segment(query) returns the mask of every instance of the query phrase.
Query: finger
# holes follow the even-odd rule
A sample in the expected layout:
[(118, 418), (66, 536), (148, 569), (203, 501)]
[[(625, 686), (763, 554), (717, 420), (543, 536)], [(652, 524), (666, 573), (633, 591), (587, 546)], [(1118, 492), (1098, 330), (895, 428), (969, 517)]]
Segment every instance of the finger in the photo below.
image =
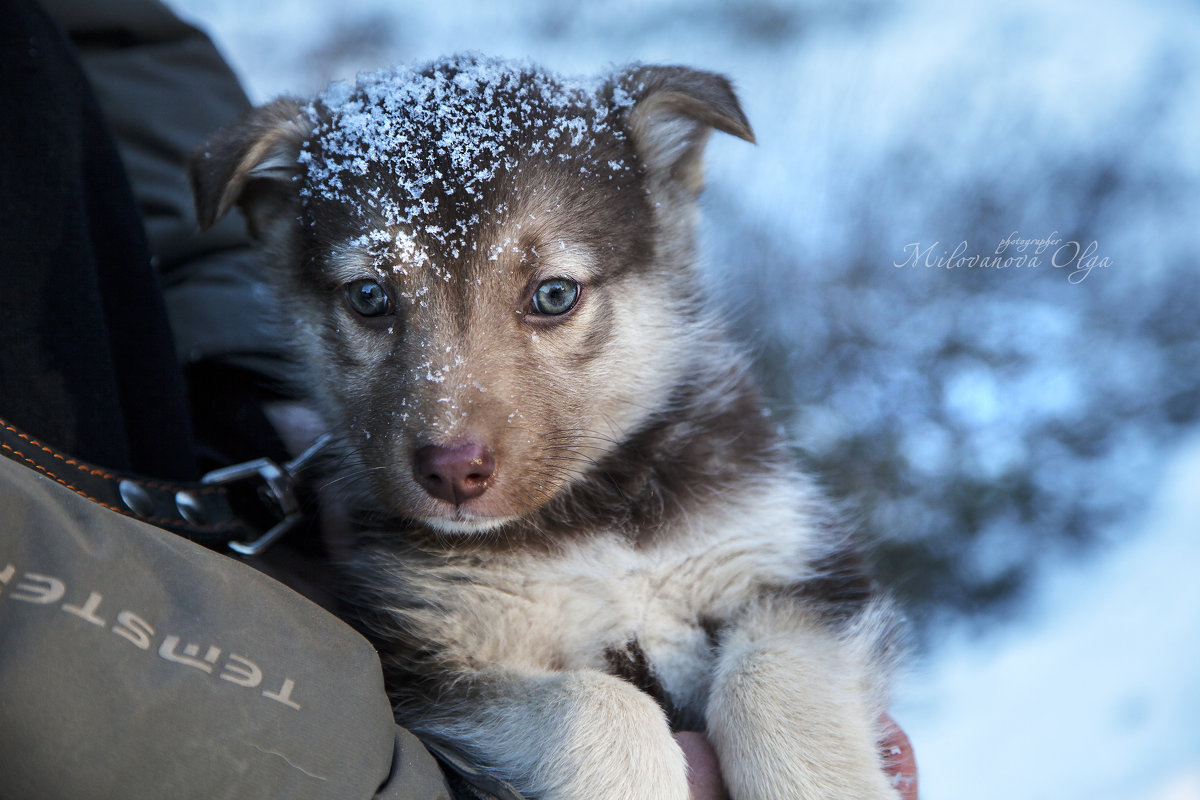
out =
[(703, 734), (696, 732), (680, 732), (675, 734), (675, 738), (683, 751), (688, 764), (688, 781), (691, 800), (729, 800), (729, 796), (723, 782), (716, 753)]
[(911, 742), (906, 734), (890, 716), (885, 714), (881, 719), (883, 731), (883, 738), (881, 743), (884, 765), (893, 785), (899, 792), (902, 800), (918, 800), (918, 779), (915, 755)]

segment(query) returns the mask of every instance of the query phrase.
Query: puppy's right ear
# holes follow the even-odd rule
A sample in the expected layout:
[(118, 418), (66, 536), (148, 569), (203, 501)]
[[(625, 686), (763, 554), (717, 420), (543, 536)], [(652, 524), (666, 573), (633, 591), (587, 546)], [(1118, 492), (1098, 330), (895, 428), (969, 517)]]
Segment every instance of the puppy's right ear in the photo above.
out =
[(283, 98), (254, 110), (240, 120), (220, 129), (190, 160), (189, 172), (200, 228), (206, 230), (222, 218), (235, 203), (242, 209), (252, 236), (261, 240), (277, 222), (294, 220), (298, 195), (296, 180), (303, 170), (299, 160), (301, 146), (312, 130), (312, 124), (294, 99)]
[(755, 138), (729, 80), (716, 74), (679, 66), (643, 66), (628, 69), (617, 79), (635, 100), (628, 117), (634, 144), (651, 174), (674, 180), (694, 195), (698, 195), (703, 187), (702, 155), (710, 130), (719, 130), (753, 143)]

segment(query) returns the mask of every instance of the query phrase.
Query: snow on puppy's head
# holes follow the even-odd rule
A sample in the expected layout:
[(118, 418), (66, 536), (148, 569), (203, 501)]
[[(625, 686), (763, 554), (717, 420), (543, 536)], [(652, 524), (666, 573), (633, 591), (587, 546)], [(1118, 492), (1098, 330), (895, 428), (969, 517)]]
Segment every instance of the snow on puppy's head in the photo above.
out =
[(557, 79), (528, 64), (467, 55), (448, 58), (424, 66), (395, 68), (359, 76), (354, 86), (334, 84), (303, 109), (313, 132), (302, 145), (298, 159), (305, 168), (300, 190), (301, 202), (314, 208), (332, 201), (374, 230), (401, 231), (454, 258), (474, 242), (473, 231), (487, 216), (505, 212), (507, 204), (494, 202), (497, 192), (524, 175), (554, 173), (560, 179), (569, 169), (581, 178), (619, 180), (633, 168), (623, 146), (627, 136), (614, 116), (634, 102), (620, 87)]

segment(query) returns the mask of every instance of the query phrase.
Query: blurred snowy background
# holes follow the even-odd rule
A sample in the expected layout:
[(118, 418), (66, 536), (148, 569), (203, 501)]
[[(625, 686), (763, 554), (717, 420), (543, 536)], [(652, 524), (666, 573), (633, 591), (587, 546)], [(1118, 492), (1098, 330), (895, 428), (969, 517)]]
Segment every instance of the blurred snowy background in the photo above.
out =
[(878, 573), (910, 610), (921, 649), (896, 711), (916, 743), (924, 799), (1200, 800), (1200, 222), (1200, 4), (1163, 1), (955, 3), (948, 0), (658, 0), (463, 2), (172, 0), (179, 13), (210, 31), (257, 102), (281, 93), (305, 94), (362, 70), (465, 50), (532, 59), (570, 74), (588, 74), (630, 61), (686, 63), (731, 76), (758, 135), (758, 147), (717, 135), (710, 146), (706, 261), (715, 295), (755, 354), (782, 423), (833, 494), (846, 499), (874, 547)]

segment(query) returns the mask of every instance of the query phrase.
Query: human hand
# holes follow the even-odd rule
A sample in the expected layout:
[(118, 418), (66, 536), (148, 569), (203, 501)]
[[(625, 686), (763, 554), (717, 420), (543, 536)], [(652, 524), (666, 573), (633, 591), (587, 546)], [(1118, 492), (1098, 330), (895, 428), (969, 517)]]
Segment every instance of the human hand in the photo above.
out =
[(688, 783), (691, 800), (730, 800), (722, 778), (716, 753), (703, 733), (687, 731), (674, 734), (675, 738), (686, 758), (688, 769)]
[(889, 776), (893, 785), (899, 792), (902, 800), (918, 800), (918, 777), (914, 751), (910, 740), (901, 728), (889, 715), (885, 714), (882, 719), (884, 735), (881, 745), (885, 771)]

